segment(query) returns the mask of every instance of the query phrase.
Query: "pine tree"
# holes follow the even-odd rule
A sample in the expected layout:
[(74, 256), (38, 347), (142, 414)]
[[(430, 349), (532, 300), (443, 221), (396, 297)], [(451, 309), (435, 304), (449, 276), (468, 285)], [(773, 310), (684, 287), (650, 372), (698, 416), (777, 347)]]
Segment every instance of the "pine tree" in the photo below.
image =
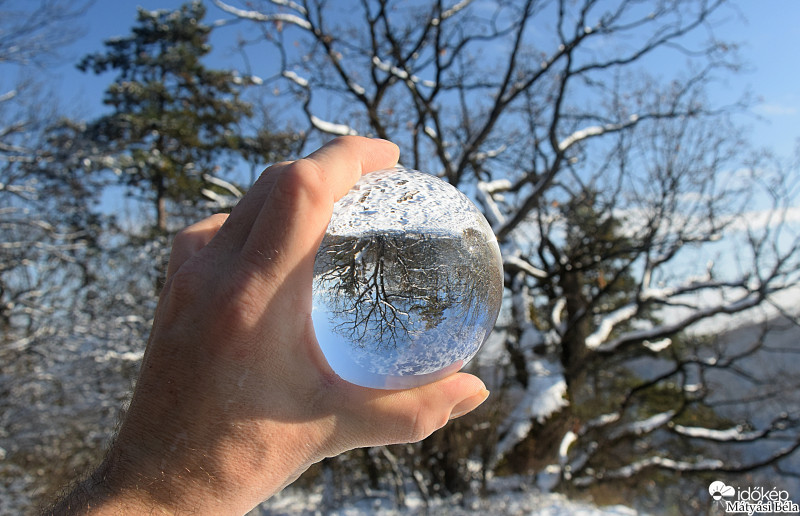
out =
[(201, 2), (193, 1), (174, 11), (149, 11), (139, 8), (136, 24), (129, 36), (106, 40), (104, 52), (87, 55), (78, 65), (78, 69), (99, 74), (115, 70), (117, 77), (105, 92), (104, 104), (112, 108), (112, 112), (89, 124), (87, 130), (91, 139), (105, 148), (128, 191), (151, 202), (155, 210), (154, 234), (168, 233), (168, 202), (192, 202), (198, 200), (204, 184), (204, 174), (215, 174), (226, 156), (228, 166), (233, 166), (236, 157), (269, 161), (286, 153), (293, 140), (290, 135), (259, 131), (255, 136), (243, 136), (240, 124), (253, 116), (252, 106), (241, 98), (245, 87), (259, 82), (255, 77), (243, 77), (234, 71), (209, 69), (201, 62), (211, 49), (209, 42), (211, 27), (202, 23), (206, 10)]

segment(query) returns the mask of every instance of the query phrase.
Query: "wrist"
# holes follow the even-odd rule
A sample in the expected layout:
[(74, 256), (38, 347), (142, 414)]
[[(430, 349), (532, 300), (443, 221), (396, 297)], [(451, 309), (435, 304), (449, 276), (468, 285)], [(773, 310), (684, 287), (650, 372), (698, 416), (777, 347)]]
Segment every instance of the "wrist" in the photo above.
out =
[(124, 499), (123, 492), (116, 488), (109, 480), (109, 464), (106, 459), (102, 464), (89, 475), (70, 487), (51, 507), (43, 512), (48, 515), (91, 515), (118, 514), (128, 512), (128, 509), (135, 509), (129, 502)]
[[(90, 491), (98, 510), (86, 514), (105, 514), (99, 507), (113, 508), (109, 513), (138, 514), (146, 513), (181, 514), (244, 514), (293, 481), (313, 463), (314, 459), (301, 463), (297, 462), (299, 446), (287, 446), (291, 432), (282, 427), (266, 429), (263, 423), (249, 422), (230, 426), (227, 432), (214, 432), (214, 438), (167, 431), (159, 435), (124, 425), (106, 460), (92, 475), (84, 489)], [(258, 434), (283, 435), (283, 439), (276, 438), (272, 444)], [(178, 439), (166, 441), (164, 437), (180, 435)]]

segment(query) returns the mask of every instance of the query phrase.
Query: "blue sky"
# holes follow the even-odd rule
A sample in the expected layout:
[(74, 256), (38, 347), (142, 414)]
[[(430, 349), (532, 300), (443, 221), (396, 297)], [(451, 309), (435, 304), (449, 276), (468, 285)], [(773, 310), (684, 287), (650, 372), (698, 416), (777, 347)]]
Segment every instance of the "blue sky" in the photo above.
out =
[[(756, 116), (745, 118), (753, 130), (752, 137), (757, 145), (770, 147), (784, 155), (791, 154), (800, 135), (800, 26), (800, 2), (793, 0), (771, 0), (767, 2), (740, 0), (738, 7), (742, 16), (730, 14), (728, 22), (716, 32), (721, 38), (742, 43), (741, 52), (748, 66), (747, 71), (729, 83), (721, 85), (718, 94), (728, 96), (731, 92), (750, 91), (758, 101), (753, 111)], [(135, 20), (137, 5), (147, 9), (174, 8), (184, 3), (177, 0), (98, 0), (83, 20), (85, 34), (79, 41), (65, 50), (63, 64), (54, 67), (49, 71), (61, 86), (60, 92), (64, 102), (79, 107), (79, 114), (90, 116), (102, 109), (101, 101), (103, 92), (112, 76), (98, 77), (76, 71), (73, 64), (84, 54), (101, 50), (103, 41), (110, 37), (128, 34)], [(240, 57), (229, 49), (238, 31), (245, 29), (244, 25), (222, 27), (215, 35), (212, 67), (239, 67), (242, 62)], [(208, 21), (226, 16), (208, 1)]]

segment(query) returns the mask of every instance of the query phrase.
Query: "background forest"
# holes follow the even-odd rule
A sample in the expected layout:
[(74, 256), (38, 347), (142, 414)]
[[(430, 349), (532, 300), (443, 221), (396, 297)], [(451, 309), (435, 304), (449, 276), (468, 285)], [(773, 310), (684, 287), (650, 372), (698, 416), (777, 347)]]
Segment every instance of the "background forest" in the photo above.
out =
[[(359, 498), (394, 507), (478, 507), (499, 489), (553, 491), (601, 505), (622, 504), (664, 514), (713, 513), (709, 483), (785, 488), (800, 502), (800, 399), (795, 365), (800, 351), (798, 324), (800, 151), (786, 155), (754, 143), (747, 127), (757, 101), (733, 87), (745, 69), (737, 43), (718, 37), (720, 27), (743, 22), (737, 5), (721, 0), (345, 0), (192, 1), (175, 9), (130, 11), (130, 32), (101, 42), (73, 65), (107, 84), (98, 116), (82, 116), (78, 107), (61, 105), (40, 71), (63, 57), (60, 50), (78, 37), (90, 4), (66, 0), (0, 1), (0, 513), (28, 512), (101, 459), (137, 375), (174, 233), (210, 213), (229, 210), (266, 164), (303, 155), (335, 135), (356, 134), (386, 138), (400, 145), (403, 165), (440, 176), (468, 195), (481, 208), (501, 244), (505, 275), (504, 305), (495, 331), (470, 368), (484, 379), (493, 396), (482, 408), (417, 444), (359, 450), (317, 464), (295, 483), (327, 511)], [(227, 30), (229, 47), (224, 68), (209, 63), (215, 36)], [(263, 509), (282, 511), (279, 499)]]

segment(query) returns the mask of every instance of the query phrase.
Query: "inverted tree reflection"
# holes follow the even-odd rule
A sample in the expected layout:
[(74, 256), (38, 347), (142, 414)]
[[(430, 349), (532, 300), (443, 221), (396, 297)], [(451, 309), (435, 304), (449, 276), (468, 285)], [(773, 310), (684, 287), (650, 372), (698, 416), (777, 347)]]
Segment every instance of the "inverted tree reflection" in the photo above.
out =
[(315, 267), (315, 288), (324, 300), (333, 332), (366, 351), (393, 350), (414, 343), (441, 346), (441, 339), (460, 340), (465, 332), (473, 332), (483, 327), (493, 301), (497, 301), (502, 292), (493, 292), (484, 264), (493, 262), (487, 254), (492, 251), (478, 231), (466, 229), (458, 239), (429, 235), (394, 233), (362, 235), (358, 237), (327, 235), (318, 252)]

